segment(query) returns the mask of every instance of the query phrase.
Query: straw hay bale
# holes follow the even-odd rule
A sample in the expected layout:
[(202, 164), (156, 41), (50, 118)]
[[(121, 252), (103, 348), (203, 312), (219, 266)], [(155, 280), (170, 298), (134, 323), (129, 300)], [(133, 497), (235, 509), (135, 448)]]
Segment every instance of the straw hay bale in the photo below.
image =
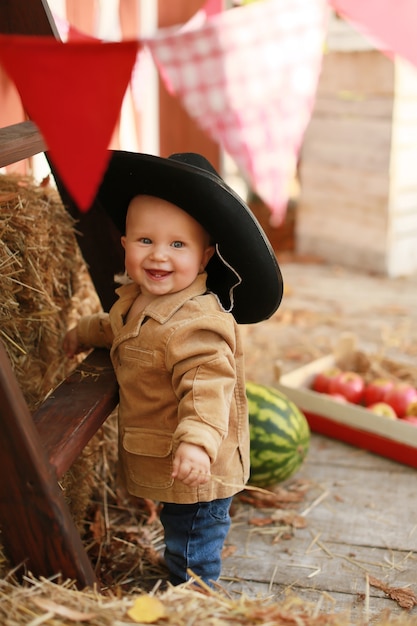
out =
[(62, 340), (68, 326), (79, 313), (84, 313), (89, 306), (91, 312), (99, 309), (99, 301), (93, 289), (74, 234), (74, 222), (64, 208), (56, 191), (47, 185), (38, 186), (28, 177), (1, 175), (0, 180), (0, 336), (3, 341), (19, 383), (30, 409), (34, 409), (57, 383), (68, 374), (69, 365), (62, 348)]
[[(69, 582), (58, 584), (52, 581), (27, 578), (24, 585), (17, 585), (11, 580), (0, 581), (0, 622), (6, 626), (37, 626), (41, 624), (48, 626), (87, 624), (91, 626), (124, 626), (135, 623), (151, 623), (169, 626), (217, 626), (228, 625), (252, 626), (259, 624), (274, 626), (347, 626), (355, 623), (361, 625), (368, 623), (365, 619), (351, 621), (349, 614), (321, 613), (319, 603), (307, 602), (290, 593), (282, 600), (278, 602), (266, 597), (249, 598), (244, 595), (229, 596), (228, 591), (220, 586), (213, 590), (203, 587), (197, 587), (194, 583), (171, 587), (162, 592), (156, 589), (147, 594), (142, 592), (128, 596), (116, 592), (104, 594), (93, 590), (79, 591)], [(382, 615), (371, 620), (374, 626), (412, 626), (416, 619), (408, 615), (395, 616)], [(141, 600), (142, 607), (148, 605), (146, 601), (155, 597), (163, 616), (153, 619), (151, 610), (143, 613), (143, 620), (138, 616), (135, 622), (131, 616), (137, 600)]]
[[(77, 243), (75, 235), (75, 223), (62, 204), (58, 192), (47, 183), (38, 186), (32, 178), (15, 175), (0, 175), (0, 338), (3, 342), (18, 382), (30, 410), (34, 410), (55, 386), (68, 375), (74, 364), (67, 359), (62, 346), (64, 336), (68, 328), (82, 315), (100, 310), (100, 303)], [(93, 486), (92, 475), (95, 459), (93, 452), (97, 447), (97, 442), (93, 441), (63, 480), (62, 485), (77, 525), (82, 524)]]

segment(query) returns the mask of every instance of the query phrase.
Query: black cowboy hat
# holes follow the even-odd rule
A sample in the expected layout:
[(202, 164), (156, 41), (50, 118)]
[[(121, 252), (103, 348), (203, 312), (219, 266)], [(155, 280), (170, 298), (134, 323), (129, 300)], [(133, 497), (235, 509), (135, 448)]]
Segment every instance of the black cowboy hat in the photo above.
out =
[(108, 166), (98, 191), (97, 199), (109, 215), (121, 233), (124, 233), (127, 207), (135, 195), (149, 195), (159, 197), (176, 205), (191, 215), (205, 228), (216, 244), (216, 252), (207, 265), (207, 286), (219, 299), (224, 309), (230, 310), (238, 323), (254, 323), (269, 318), (277, 309), (282, 299), (283, 285), (281, 273), (274, 253), (260, 225), (244, 201), (226, 184), (207, 160), (200, 155), (192, 153), (175, 154), (165, 158), (144, 154), (121, 151), (112, 151)]

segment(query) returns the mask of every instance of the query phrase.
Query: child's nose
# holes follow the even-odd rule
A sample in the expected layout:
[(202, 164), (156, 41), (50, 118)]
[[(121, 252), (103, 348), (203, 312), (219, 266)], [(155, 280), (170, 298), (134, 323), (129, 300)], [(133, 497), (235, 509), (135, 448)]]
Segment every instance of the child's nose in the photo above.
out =
[(167, 253), (166, 246), (162, 245), (155, 245), (152, 250), (152, 257), (155, 259), (159, 260), (163, 260), (167, 258)]

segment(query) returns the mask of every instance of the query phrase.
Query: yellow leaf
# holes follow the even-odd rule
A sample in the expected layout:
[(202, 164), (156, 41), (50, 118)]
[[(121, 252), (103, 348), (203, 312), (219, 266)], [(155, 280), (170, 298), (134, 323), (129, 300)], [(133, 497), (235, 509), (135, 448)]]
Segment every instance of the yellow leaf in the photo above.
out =
[(165, 608), (161, 601), (157, 597), (146, 595), (144, 595), (137, 598), (132, 606), (127, 612), (129, 617), (134, 621), (140, 623), (151, 624), (166, 616)]

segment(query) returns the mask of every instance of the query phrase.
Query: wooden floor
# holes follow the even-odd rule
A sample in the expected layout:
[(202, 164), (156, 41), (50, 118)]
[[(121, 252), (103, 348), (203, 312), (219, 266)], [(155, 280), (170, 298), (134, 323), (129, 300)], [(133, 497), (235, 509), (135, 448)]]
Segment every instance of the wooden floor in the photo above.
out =
[(309, 455), (302, 469), (289, 482), (307, 479), (309, 485), (303, 501), (297, 505), (297, 512), (305, 518), (306, 526), (291, 531), (288, 539), (282, 538), (282, 526), (276, 523), (259, 526), (251, 524), (254, 518), (270, 518), (276, 511), (238, 504), (227, 544), (234, 553), (224, 559), (222, 584), (233, 592), (243, 592), (252, 597), (258, 595), (280, 601), (288, 590), (301, 598), (315, 603), (320, 611), (326, 613), (350, 612), (352, 620), (358, 623), (363, 618), (367, 620), (387, 610), (393, 615), (406, 614), (417, 618), (417, 606), (407, 612), (379, 589), (369, 584), (373, 577), (389, 587), (407, 588), (417, 594), (417, 477), (416, 470), (318, 435), (313, 435)]
[[(240, 505), (227, 541), (233, 554), (224, 559), (223, 583), (233, 591), (280, 600), (288, 589), (303, 599), (313, 602), (323, 612), (332, 613), (350, 610), (354, 620), (371, 618), (386, 610), (401, 616), (405, 612), (381, 590), (368, 584), (370, 576), (391, 587), (407, 587), (417, 595), (417, 470), (320, 436), (313, 435), (310, 453), (305, 464), (295, 478), (311, 481), (311, 485), (297, 509), (298, 514), (305, 512), (305, 528), (290, 529), (290, 539), (281, 538), (282, 528), (276, 523), (261, 527), (250, 524), (254, 517), (270, 517), (273, 512)], [(321, 264), (281, 263), (286, 289), (282, 305), (276, 314), (264, 323), (245, 328), (245, 353), (247, 377), (262, 384), (273, 385), (277, 382), (274, 363), (278, 362), (285, 373), (331, 352), (341, 334), (347, 331), (356, 334), (361, 349), (396, 360), (417, 363), (417, 275), (406, 278), (392, 279)], [(417, 606), (409, 614), (417, 625)]]

